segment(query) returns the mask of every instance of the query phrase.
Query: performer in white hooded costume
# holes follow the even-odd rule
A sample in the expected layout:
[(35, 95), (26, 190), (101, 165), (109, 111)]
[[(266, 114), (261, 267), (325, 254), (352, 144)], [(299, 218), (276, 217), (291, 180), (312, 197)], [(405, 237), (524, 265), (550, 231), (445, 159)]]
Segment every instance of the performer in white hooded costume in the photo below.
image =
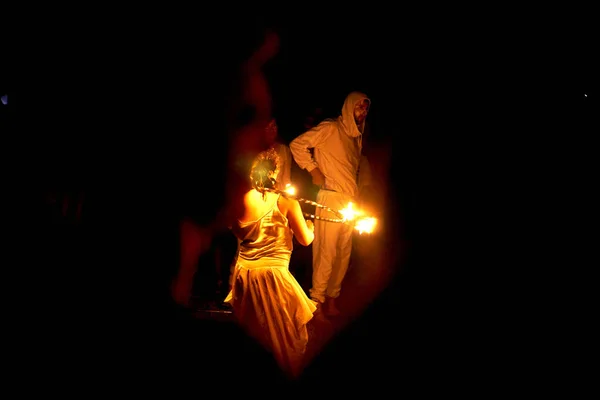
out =
[[(349, 202), (357, 203), (359, 194), (358, 177), (360, 163), (366, 161), (362, 155), (362, 136), (371, 101), (364, 93), (352, 92), (346, 98), (342, 108), (341, 115), (334, 119), (326, 119), (316, 126), (295, 138), (290, 144), (290, 149), (296, 163), (311, 174), (314, 184), (320, 187), (316, 202), (335, 210), (345, 209)], [(353, 227), (349, 224), (324, 221), (316, 219), (315, 224), (315, 238), (313, 244), (313, 263), (312, 286), (310, 290), (310, 298), (324, 305), (325, 314), (331, 316), (339, 313), (335, 300), (340, 294), (342, 283), (348, 269), (352, 248), (352, 239)], [(316, 215), (322, 218), (336, 219), (340, 217), (325, 209), (317, 208)], [(314, 157), (309, 150), (314, 149)]]

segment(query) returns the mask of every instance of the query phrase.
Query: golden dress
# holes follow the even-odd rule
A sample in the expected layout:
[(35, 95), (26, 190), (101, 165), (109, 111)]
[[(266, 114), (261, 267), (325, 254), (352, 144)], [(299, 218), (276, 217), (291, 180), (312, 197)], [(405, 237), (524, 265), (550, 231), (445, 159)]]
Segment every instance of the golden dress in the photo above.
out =
[(282, 370), (293, 377), (299, 374), (308, 341), (307, 323), (311, 320), (316, 309), (315, 303), (309, 298), (289, 270), (289, 263), (293, 248), (293, 235), (287, 219), (280, 211), (277, 205), (278, 195), (273, 204), (265, 214), (257, 220), (248, 222), (239, 222), (232, 227), (233, 232), (241, 241), (232, 280), (232, 288), (224, 302), (231, 304), (236, 319), (245, 330), (271, 352)]

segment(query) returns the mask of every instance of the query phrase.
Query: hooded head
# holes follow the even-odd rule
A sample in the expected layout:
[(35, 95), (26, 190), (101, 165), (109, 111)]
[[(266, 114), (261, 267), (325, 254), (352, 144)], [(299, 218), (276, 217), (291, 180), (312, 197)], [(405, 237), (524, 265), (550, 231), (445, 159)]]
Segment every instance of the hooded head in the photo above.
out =
[(364, 93), (354, 91), (347, 96), (342, 108), (341, 121), (345, 131), (349, 136), (354, 137), (361, 135), (364, 130), (365, 121), (367, 116), (371, 101)]

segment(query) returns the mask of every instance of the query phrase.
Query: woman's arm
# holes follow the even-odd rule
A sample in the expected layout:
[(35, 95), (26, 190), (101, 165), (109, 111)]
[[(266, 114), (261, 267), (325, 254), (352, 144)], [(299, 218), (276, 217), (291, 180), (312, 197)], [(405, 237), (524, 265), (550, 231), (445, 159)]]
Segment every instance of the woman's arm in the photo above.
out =
[(314, 226), (311, 220), (305, 220), (298, 200), (286, 198), (282, 196), (280, 199), (285, 205), (285, 209), (287, 210), (286, 217), (287, 217), (291, 228), (296, 238), (301, 245), (306, 246), (310, 245), (314, 239)]

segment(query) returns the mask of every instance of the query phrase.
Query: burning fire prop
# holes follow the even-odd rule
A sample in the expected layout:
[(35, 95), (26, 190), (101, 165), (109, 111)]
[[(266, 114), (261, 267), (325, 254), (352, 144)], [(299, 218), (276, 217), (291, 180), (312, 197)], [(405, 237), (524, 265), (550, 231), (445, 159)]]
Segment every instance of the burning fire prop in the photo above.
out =
[(305, 216), (316, 220), (320, 220), (337, 223), (344, 223), (353, 225), (355, 230), (359, 231), (359, 234), (366, 233), (372, 233), (377, 225), (377, 218), (366, 216), (365, 217), (363, 211), (355, 209), (353, 203), (349, 202), (347, 207), (341, 210), (335, 210), (310, 200), (304, 199), (296, 196), (296, 190), (289, 183), (283, 191), (271, 189), (271, 191), (281, 193), (288, 197), (294, 198), (298, 201), (318, 207), (334, 213), (340, 217), (336, 219), (320, 217), (309, 213), (304, 213)]

